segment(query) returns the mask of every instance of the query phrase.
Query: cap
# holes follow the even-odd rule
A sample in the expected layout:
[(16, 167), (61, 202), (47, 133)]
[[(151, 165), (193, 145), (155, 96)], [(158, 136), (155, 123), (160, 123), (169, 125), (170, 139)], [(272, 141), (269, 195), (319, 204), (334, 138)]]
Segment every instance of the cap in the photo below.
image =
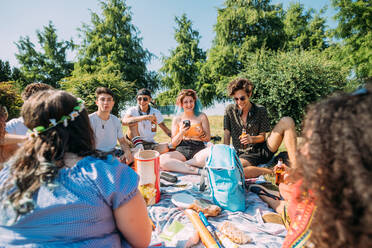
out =
[(137, 93), (137, 96), (142, 95), (147, 95), (147, 96), (151, 97), (151, 91), (150, 90), (146, 88), (144, 88), (140, 89)]

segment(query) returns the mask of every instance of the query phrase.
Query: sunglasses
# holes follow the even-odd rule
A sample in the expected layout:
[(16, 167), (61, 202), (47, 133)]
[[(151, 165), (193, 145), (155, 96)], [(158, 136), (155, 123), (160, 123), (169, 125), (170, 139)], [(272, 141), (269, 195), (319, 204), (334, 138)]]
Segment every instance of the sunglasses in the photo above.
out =
[(138, 101), (142, 101), (142, 100), (146, 102), (150, 99), (147, 97), (138, 97), (137, 99)]
[(237, 103), (238, 100), (243, 101), (247, 100), (246, 99), (246, 96), (242, 96), (240, 97), (234, 97), (234, 99)]

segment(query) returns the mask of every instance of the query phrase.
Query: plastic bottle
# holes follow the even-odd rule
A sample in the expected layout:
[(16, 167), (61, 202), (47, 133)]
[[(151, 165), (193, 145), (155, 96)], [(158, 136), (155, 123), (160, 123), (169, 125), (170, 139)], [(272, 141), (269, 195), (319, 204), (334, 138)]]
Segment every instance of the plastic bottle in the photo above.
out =
[(279, 158), (277, 165), (277, 167), (275, 171), (275, 181), (276, 185), (278, 185), (284, 181), (283, 179), (284, 173), (284, 167), (282, 158)]
[[(151, 124), (151, 132), (156, 132), (157, 130), (157, 125), (155, 121), (152, 121)], [(155, 119), (155, 114), (153, 114), (154, 116)]]

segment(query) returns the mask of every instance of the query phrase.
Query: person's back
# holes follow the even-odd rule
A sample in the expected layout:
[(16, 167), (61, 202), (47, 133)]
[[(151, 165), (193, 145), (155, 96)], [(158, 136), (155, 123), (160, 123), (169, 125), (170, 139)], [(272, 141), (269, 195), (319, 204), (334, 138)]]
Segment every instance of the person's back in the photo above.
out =
[(361, 248), (372, 247), (372, 231), (371, 227), (372, 221), (372, 207), (371, 203), (372, 193), (370, 182), (372, 175), (372, 113), (371, 109), (372, 103), (371, 89), (371, 85), (352, 94), (342, 94), (325, 99), (310, 108), (305, 118), (303, 131), (304, 141), (299, 149), (298, 163), (292, 176), (299, 179), (298, 191), (293, 191), (293, 197), (299, 205), (289, 203), (289, 210), (293, 208), (292, 214), (295, 218), (291, 220), (291, 225), (284, 243), (283, 247), (304, 247), (299, 244), (320, 248), (333, 248), (356, 247)]
[[(89, 123), (89, 118), (82, 102), (66, 92), (60, 91), (45, 91), (37, 94), (25, 103), (22, 109), (22, 113), (26, 126), (33, 130), (25, 144), (12, 159), (8, 162), (0, 173), (0, 247), (120, 247), (133, 246), (146, 247), (150, 243), (151, 229), (144, 200), (137, 188), (138, 184), (138, 176), (134, 171), (110, 155), (103, 159), (99, 158), (95, 150), (94, 135)], [(136, 214), (136, 219), (131, 218)]]
[[(12, 206), (8, 205), (0, 211), (0, 247), (33, 245), (31, 247), (129, 247), (128, 243), (123, 239), (116, 225), (112, 210), (129, 201), (137, 191), (137, 184), (138, 176), (127, 166), (119, 163), (119, 161), (111, 156), (104, 160), (89, 156), (81, 160), (71, 168), (62, 168), (53, 182), (54, 187), (41, 186), (38, 192), (32, 199), (35, 207), (31, 212), (18, 217)], [(10, 167), (5, 167), (0, 173), (0, 188), (4, 185), (10, 174)]]

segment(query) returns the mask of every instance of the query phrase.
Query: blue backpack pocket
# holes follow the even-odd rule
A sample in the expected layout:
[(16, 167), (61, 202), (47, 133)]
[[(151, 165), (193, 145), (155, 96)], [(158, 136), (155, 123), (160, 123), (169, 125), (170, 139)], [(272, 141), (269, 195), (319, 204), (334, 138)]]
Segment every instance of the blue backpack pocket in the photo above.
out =
[(245, 211), (245, 193), (244, 174), (242, 166), (239, 159), (236, 154), (235, 150), (226, 145), (219, 144), (211, 147), (211, 153), (207, 160), (206, 167), (211, 194), (213, 201), (222, 208), (232, 211)]

